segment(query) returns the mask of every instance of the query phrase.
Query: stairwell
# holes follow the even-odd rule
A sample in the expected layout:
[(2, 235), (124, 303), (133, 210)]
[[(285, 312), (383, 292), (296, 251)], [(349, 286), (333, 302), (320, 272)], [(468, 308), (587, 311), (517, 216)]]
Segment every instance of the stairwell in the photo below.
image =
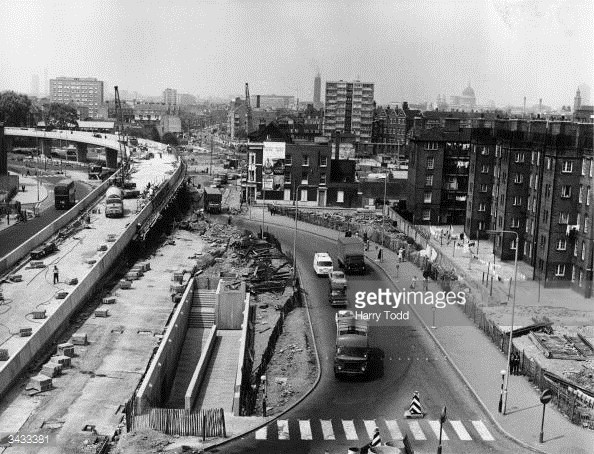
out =
[(214, 325), (215, 317), (216, 290), (208, 290), (194, 289), (192, 297), (192, 302), (188, 322), (188, 328), (209, 328)]

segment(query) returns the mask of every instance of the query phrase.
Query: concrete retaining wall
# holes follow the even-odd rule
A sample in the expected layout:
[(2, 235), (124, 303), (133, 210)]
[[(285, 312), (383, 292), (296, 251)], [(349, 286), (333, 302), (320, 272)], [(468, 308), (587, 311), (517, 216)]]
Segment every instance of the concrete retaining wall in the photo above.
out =
[(135, 410), (137, 414), (143, 414), (152, 407), (160, 407), (166, 395), (163, 390), (171, 387), (175, 374), (180, 352), (186, 335), (189, 316), (192, 303), (192, 297), (195, 286), (194, 280), (192, 278), (188, 283), (181, 300), (178, 304), (167, 328), (166, 332), (138, 391), (135, 398)]
[[(245, 297), (243, 317), (242, 330), (240, 344), (235, 386), (234, 390), (233, 411), (234, 416), (241, 416), (242, 388), (242, 384), (244, 379), (243, 374), (249, 374), (252, 369), (243, 371), (246, 363), (246, 357), (248, 354), (248, 331), (250, 328), (249, 318), (250, 314), (250, 297), (248, 293)], [(252, 364), (250, 360), (249, 364)]]
[(217, 326), (213, 325), (211, 329), (205, 345), (202, 351), (199, 362), (193, 374), (185, 394), (185, 408), (187, 411), (191, 411), (197, 397), (209, 363), (216, 339)]
[(241, 282), (238, 289), (231, 289), (228, 285), (231, 281), (220, 279), (217, 289), (217, 303), (215, 307), (215, 324), (222, 330), (237, 330), (242, 329), (243, 314), (246, 291), (245, 282)]
[[(45, 347), (51, 342), (51, 338), (62, 325), (85, 300), (102, 276), (108, 272), (136, 234), (136, 225), (142, 222), (152, 214), (153, 204), (149, 204), (131, 221), (130, 225), (122, 235), (96, 264), (64, 300), (54, 313), (50, 314), (48, 318), (20, 349), (14, 352), (10, 352), (10, 357), (0, 372), (0, 399), (6, 393), (12, 383), (40, 350)], [(179, 166), (174, 173), (168, 183), (162, 186), (159, 190), (175, 190), (183, 180), (185, 166)], [(62, 222), (65, 217), (72, 221), (82, 210), (73, 209), (42, 231), (46, 230), (55, 232), (59, 230), (54, 224)], [(4, 258), (0, 263), (4, 263)]]

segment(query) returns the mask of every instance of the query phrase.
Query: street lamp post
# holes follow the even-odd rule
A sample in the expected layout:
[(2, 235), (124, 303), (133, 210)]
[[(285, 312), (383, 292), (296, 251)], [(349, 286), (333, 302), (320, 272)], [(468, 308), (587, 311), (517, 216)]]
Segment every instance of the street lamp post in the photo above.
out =
[(389, 172), (384, 173), (384, 193), (383, 197), (382, 218), (382, 230), (381, 245), (382, 249), (384, 247), (385, 227), (385, 218), (386, 204), (387, 182)]
[(298, 196), (300, 188), (305, 185), (298, 185), (295, 191), (294, 199), (295, 201), (295, 227), (294, 231), (293, 254), (293, 280), (295, 283), (296, 273), (296, 239), (297, 235), (298, 215)]
[(503, 398), (504, 384), (506, 372), (506, 370), (504, 369), (500, 371), (500, 373), (502, 378), (500, 396), (498, 408), (498, 412), (501, 413), (502, 413), (503, 405)]
[(515, 235), (515, 248), (514, 271), (514, 285), (511, 316), (511, 324), (509, 334), (509, 340), (507, 356), (507, 362), (504, 388), (503, 393), (503, 403), (502, 414), (505, 415), (506, 413), (507, 398), (510, 372), (510, 367), (513, 335), (514, 321), (516, 296), (517, 280), (517, 267), (519, 243), (518, 233), (516, 231), (506, 230), (488, 230), (487, 233), (500, 234), (510, 233)]

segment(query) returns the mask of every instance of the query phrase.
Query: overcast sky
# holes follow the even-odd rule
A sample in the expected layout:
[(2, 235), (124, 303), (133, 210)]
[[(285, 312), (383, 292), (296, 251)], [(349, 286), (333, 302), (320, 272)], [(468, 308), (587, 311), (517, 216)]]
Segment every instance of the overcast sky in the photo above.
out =
[(114, 86), (148, 95), (157, 95), (169, 87), (203, 97), (242, 94), (248, 81), (251, 94), (289, 94), (310, 101), (313, 97), (313, 79), (318, 68), (324, 80), (357, 80), (375, 83), (375, 99), (380, 103), (408, 101), (435, 100), (438, 94), (460, 94), (470, 81), (479, 102), (521, 105), (526, 95), (528, 105), (536, 104), (541, 96), (545, 105), (572, 104), (577, 86), (585, 82), (594, 88), (594, 2), (590, 0), (335, 0), (216, 1), (212, 0), (82, 0), (78, 1), (26, 0), (0, 0), (2, 23), (0, 27), (0, 90), (12, 89), (27, 93), (31, 91), (31, 74), (39, 74), (43, 90), (45, 68), (49, 76), (94, 77), (105, 81), (105, 93), (111, 96)]

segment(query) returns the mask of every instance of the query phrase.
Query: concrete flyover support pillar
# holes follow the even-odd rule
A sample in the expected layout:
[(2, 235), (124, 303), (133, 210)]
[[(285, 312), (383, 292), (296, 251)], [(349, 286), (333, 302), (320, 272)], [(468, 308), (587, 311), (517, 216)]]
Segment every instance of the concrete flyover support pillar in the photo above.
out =
[(77, 161), (80, 162), (84, 163), (88, 162), (87, 157), (87, 152), (88, 148), (86, 143), (77, 143)]
[(7, 137), (4, 136), (4, 127), (3, 123), (0, 123), (0, 175), (7, 175), (8, 171), (7, 162), (7, 154), (6, 145), (5, 145)]
[(118, 152), (119, 151), (107, 148), (106, 149), (105, 153), (106, 157), (106, 167), (114, 169), (117, 169), (118, 165)]
[(51, 158), (51, 152), (52, 140), (50, 139), (40, 139), (39, 143), (40, 153), (41, 154), (48, 158)]

